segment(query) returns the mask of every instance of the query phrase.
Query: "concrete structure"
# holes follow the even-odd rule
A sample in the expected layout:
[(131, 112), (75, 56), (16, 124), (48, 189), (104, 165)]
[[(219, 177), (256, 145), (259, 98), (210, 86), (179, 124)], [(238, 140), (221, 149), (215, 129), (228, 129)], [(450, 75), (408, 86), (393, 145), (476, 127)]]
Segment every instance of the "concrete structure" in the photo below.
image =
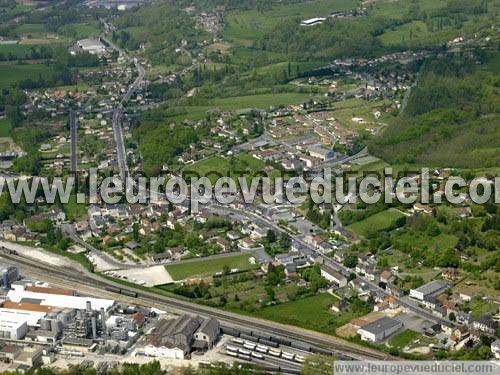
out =
[(375, 343), (380, 342), (384, 340), (397, 331), (402, 327), (403, 327), (403, 323), (395, 319), (390, 318), (386, 317), (383, 317), (359, 329), (357, 333), (360, 335), (362, 340), (371, 342)]
[(449, 283), (443, 280), (434, 280), (416, 289), (411, 289), (409, 296), (418, 300), (423, 301), (427, 297), (431, 296), (435, 296), (442, 292), (446, 289), (450, 287)]
[(0, 317), (0, 338), (12, 339), (17, 340), (22, 340), (26, 335), (28, 329), (26, 321), (15, 319), (10, 319), (6, 317)]

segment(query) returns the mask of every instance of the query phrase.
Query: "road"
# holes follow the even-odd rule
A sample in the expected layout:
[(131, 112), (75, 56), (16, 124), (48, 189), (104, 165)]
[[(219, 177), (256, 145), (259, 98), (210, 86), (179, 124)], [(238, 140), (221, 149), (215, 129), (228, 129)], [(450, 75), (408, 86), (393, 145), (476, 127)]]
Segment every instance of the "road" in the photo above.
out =
[[(209, 208), (212, 212), (216, 212), (225, 215), (230, 215), (235, 216), (240, 220), (244, 218), (253, 222), (259, 227), (272, 229), (280, 234), (285, 231), (274, 223), (270, 218), (254, 213), (251, 209), (241, 210), (215, 204), (210, 204)], [(323, 260), (324, 264), (329, 265), (330, 267), (347, 276), (353, 271), (323, 254), (317, 250), (311, 245), (304, 240), (303, 236), (297, 235), (291, 235), (291, 237), (296, 243), (300, 245), (301, 251), (310, 259), (316, 259), (319, 257)], [(416, 302), (407, 298), (395, 298), (400, 305), (432, 322), (450, 324), (455, 326), (456, 324), (448, 320), (439, 318), (435, 316), (430, 312), (418, 306)], [(358, 276), (371, 290), (386, 296), (391, 295), (375, 283), (362, 276)]]
[(123, 110), (120, 106), (113, 111), (112, 124), (113, 133), (116, 147), (116, 154), (119, 172), (120, 178), (124, 182), (128, 174), (128, 167), (127, 162), (126, 151), (123, 136), (122, 120), (123, 116)]
[(77, 126), (76, 113), (72, 110), (70, 110), (69, 117), (70, 128), (71, 148), (71, 173), (76, 175), (77, 171)]
[(70, 224), (63, 224), (59, 226), (63, 233), (76, 243), (81, 246), (88, 250), (91, 256), (98, 257), (108, 264), (112, 267), (116, 267), (116, 269), (127, 269), (144, 268), (144, 265), (129, 264), (118, 261), (111, 256), (100, 250), (94, 247), (79, 237), (75, 231), (74, 227)]
[[(257, 330), (262, 333), (304, 342), (310, 345), (330, 350), (336, 354), (356, 359), (376, 359), (381, 360), (388, 359), (390, 356), (372, 349), (368, 348), (331, 336), (296, 327), (237, 314), (165, 296), (139, 289), (132, 288), (119, 283), (102, 278), (87, 271), (81, 272), (74, 269), (63, 268), (49, 265), (2, 252), (0, 252), (0, 257), (20, 267), (23, 272), (29, 272), (34, 276), (63, 287), (74, 288), (82, 292), (101, 297), (112, 294), (114, 299), (125, 302), (143, 305), (169, 311), (176, 311), (216, 318), (220, 321), (222, 326), (253, 331)], [(106, 287), (112, 286), (140, 293), (139, 298), (129, 298), (125, 296), (107, 291)]]
[(134, 81), (123, 96), (118, 106), (113, 111), (112, 125), (114, 138), (116, 146), (116, 152), (119, 174), (122, 181), (124, 181), (128, 175), (128, 169), (126, 151), (124, 140), (122, 123), (124, 107), (136, 91), (141, 88), (144, 82), (145, 70), (137, 58), (130, 59), (130, 57), (122, 50), (104, 36), (103, 34), (100, 38), (105, 41), (110, 47), (118, 51), (119, 55), (126, 59), (128, 61), (133, 61), (133, 62), (138, 74)]

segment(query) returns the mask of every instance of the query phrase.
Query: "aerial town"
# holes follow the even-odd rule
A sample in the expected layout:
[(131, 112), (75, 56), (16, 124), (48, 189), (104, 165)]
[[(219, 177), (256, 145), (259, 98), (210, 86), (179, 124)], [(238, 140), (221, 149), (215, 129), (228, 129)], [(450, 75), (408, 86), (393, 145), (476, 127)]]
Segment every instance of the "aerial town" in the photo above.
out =
[[(68, 2), (40, 3), (5, 20), (16, 26), (16, 34), (0, 29), (0, 61), (23, 70), (31, 66), (62, 70), (53, 76), (35, 73), (7, 88), (0, 76), (4, 98), (0, 103), (0, 272), (0, 371), (95, 369), (99, 375), (123, 370), (128, 364), (144, 365), (156, 360), (166, 373), (226, 364), (274, 373), (300, 374), (321, 359), (332, 366), (333, 360), (485, 360), (500, 360), (500, 252), (500, 211), (491, 198), (480, 202), (468, 198), (456, 205), (441, 203), (449, 177), (459, 177), (496, 192), (498, 172), (497, 144), (482, 149), (485, 139), (498, 140), (485, 122), (498, 120), (498, 26), (493, 4), (449, 21), (434, 9), (418, 12), (404, 0), (406, 20), (398, 19), (391, 0), (356, 1), (337, 9), (329, 1), (314, 0), (319, 9), (307, 9), (305, 0), (284, 4), (272, 1), (258, 10), (208, 1), (206, 8), (188, 0), (179, 5), (139, 1), (78, 1), (79, 22), (37, 32), (40, 14), (57, 14)], [(81, 199), (94, 172), (99, 183), (112, 176), (183, 178), (206, 176), (213, 184), (218, 177), (267, 177), (289, 181), (294, 177), (323, 178), (327, 168), (336, 176), (405, 175), (413, 185), (440, 199), (368, 204), (354, 193), (351, 201), (315, 203), (306, 191), (300, 204), (277, 198), (271, 203), (260, 197), (248, 204), (239, 194), (231, 204), (219, 204), (213, 196), (196, 210), (187, 203), (172, 203), (161, 193), (148, 203)], [(76, 178), (78, 183), (67, 202), (49, 200), (42, 189), (34, 190), (35, 204), (8, 199), (9, 179), (18, 184), (38, 178)], [(371, 20), (386, 16), (395, 22), (370, 30), (373, 47), (355, 38), (324, 46), (324, 35), (337, 27), (359, 33)], [(3, 47), (23, 49), (27, 41), (35, 46), (24, 56), (4, 55)], [(272, 18), (302, 42), (276, 35)], [(321, 57), (308, 47), (309, 36), (329, 54)], [(351, 43), (365, 53), (344, 53), (339, 46)], [(453, 87), (443, 95), (432, 88), (434, 82)], [(377, 186), (370, 193), (385, 196), (395, 193)], [(442, 121), (464, 129), (460, 137), (452, 126), (435, 128)], [(60, 46), (49, 53), (38, 46), (47, 42)], [(418, 170), (429, 165), (427, 187)], [(278, 49), (286, 38), (287, 50)], [(157, 20), (146, 24), (141, 17)]]

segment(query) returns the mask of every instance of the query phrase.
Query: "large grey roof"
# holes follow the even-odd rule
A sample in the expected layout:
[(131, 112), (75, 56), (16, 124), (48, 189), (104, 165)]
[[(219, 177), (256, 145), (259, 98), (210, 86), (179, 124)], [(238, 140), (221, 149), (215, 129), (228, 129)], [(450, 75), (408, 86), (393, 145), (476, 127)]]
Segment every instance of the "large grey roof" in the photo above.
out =
[(395, 319), (390, 318), (386, 317), (383, 317), (379, 319), (363, 327), (362, 326), (362, 330), (373, 333), (374, 334), (379, 334), (385, 332), (385, 331), (394, 327), (402, 325), (401, 324), (401, 322)]
[(218, 336), (220, 330), (220, 326), (218, 321), (214, 318), (208, 318), (210, 319), (205, 319), (199, 329), (199, 332), (201, 332), (205, 334), (211, 338), (214, 338)]
[(421, 286), (415, 290), (424, 294), (425, 295), (433, 294), (442, 290), (448, 287), (449, 287), (449, 283), (443, 280), (435, 280)]

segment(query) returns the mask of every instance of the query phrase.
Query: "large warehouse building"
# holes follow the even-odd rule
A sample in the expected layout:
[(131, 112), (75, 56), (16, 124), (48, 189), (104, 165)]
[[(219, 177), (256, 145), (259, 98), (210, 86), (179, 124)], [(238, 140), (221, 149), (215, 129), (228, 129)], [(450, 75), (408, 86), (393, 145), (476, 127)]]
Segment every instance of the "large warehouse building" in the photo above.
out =
[(40, 293), (29, 291), (28, 288), (23, 285), (12, 285), (13, 289), (8, 292), (7, 296), (10, 301), (18, 303), (24, 303), (37, 304), (43, 306), (48, 306), (62, 308), (69, 308), (73, 309), (84, 310), (88, 308), (88, 304), (90, 301), (90, 306), (93, 311), (99, 311), (103, 308), (107, 312), (114, 304), (113, 300), (97, 298), (85, 297), (46, 293)]
[(367, 341), (375, 343), (380, 342), (384, 340), (397, 331), (402, 327), (403, 327), (403, 323), (398, 320), (391, 318), (383, 317), (359, 329), (358, 333), (363, 341)]
[(449, 283), (443, 280), (435, 280), (423, 285), (416, 289), (411, 289), (409, 296), (418, 300), (422, 301), (426, 298), (431, 296), (435, 296), (451, 286)]

